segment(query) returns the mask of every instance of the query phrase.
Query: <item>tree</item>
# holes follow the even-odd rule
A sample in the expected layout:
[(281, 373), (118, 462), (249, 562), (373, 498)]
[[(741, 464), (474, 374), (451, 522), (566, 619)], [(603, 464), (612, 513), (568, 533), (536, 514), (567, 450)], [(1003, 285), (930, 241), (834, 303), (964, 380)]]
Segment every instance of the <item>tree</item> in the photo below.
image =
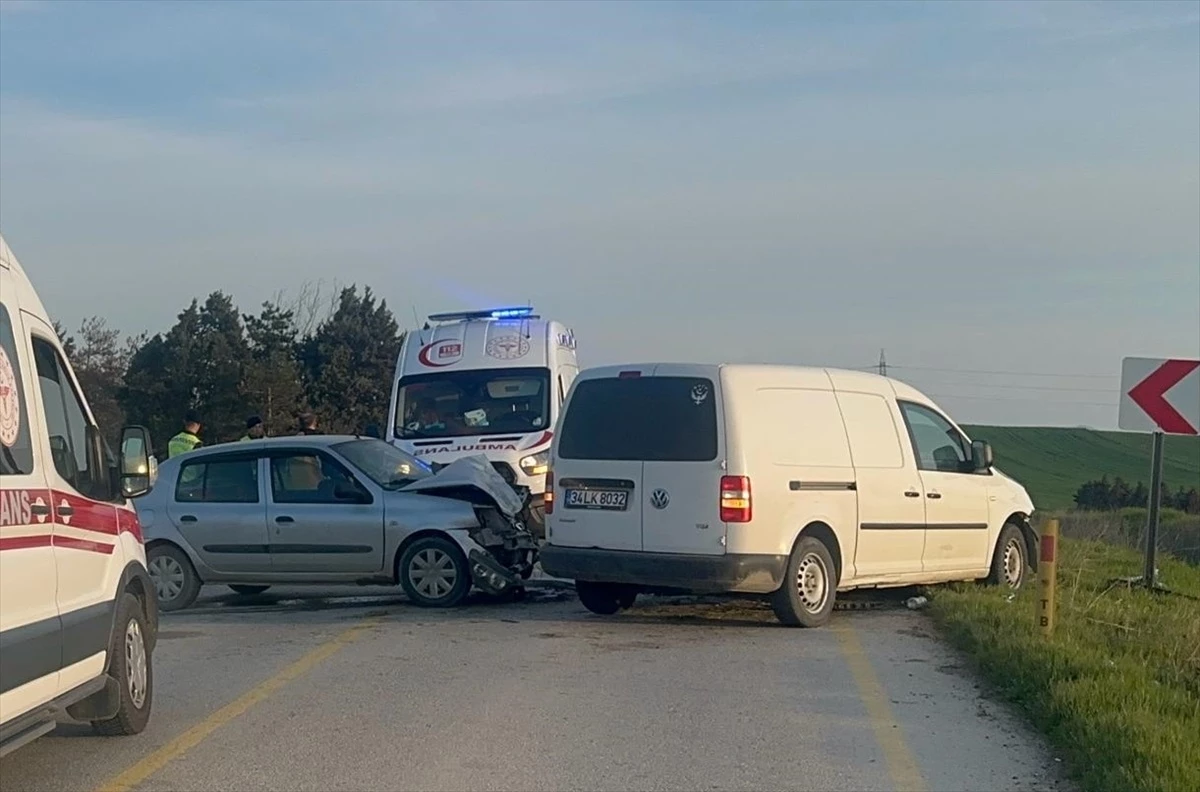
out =
[(73, 363), (73, 358), (76, 350), (75, 341), (66, 330), (59, 320), (54, 320), (53, 324), (53, 328), (60, 342), (63, 346), (67, 359)]
[(180, 430), (183, 417), (188, 410), (197, 410), (204, 424), (203, 435), (208, 444), (237, 438), (243, 429), (247, 410), (243, 397), (243, 378), (250, 356), (239, 313), (231, 298), (220, 292), (213, 292), (202, 306), (195, 300), (178, 315), (177, 323), (165, 335), (159, 334), (146, 341), (131, 358), (120, 402), (132, 421), (147, 425), (161, 450), (168, 438)]
[(78, 342), (71, 338), (73, 350), (71, 357), (72, 367), (90, 406), (97, 424), (111, 444), (116, 444), (126, 417), (119, 398), (133, 348), (129, 343), (122, 343), (120, 331), (109, 327), (104, 319), (95, 316), (83, 321), (78, 332)]
[(299, 355), (308, 386), (310, 401), (330, 431), (360, 431), (368, 424), (381, 422), (389, 407), (392, 380), (402, 337), (397, 323), (385, 301), (378, 301), (369, 287), (365, 287), (360, 297), (356, 284), (341, 290), (336, 310), (300, 344)]
[(249, 348), (249, 361), (244, 380), (244, 398), (248, 406), (259, 411), (269, 435), (285, 433), (293, 428), (295, 415), (305, 407), (306, 399), (300, 368), (296, 358), (297, 334), (294, 311), (285, 308), (277, 301), (264, 302), (258, 317), (248, 314), (243, 317)]

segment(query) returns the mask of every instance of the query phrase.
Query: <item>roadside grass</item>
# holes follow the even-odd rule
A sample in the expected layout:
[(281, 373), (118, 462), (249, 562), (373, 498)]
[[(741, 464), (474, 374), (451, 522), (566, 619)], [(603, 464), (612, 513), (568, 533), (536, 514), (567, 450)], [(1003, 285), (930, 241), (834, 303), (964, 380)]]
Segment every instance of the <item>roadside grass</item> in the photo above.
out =
[(1159, 556), (1160, 581), (1171, 590), (1190, 597), (1156, 594), (1112, 584), (1112, 579), (1141, 574), (1141, 555), (1134, 550), (1100, 541), (1065, 538), (1061, 541), (1057, 580), (1058, 600), (1056, 633), (1050, 640), (1043, 639), (1035, 623), (1038, 588), (1036, 579), (1017, 593), (970, 584), (934, 588), (930, 592), (932, 616), (950, 641), (971, 655), (996, 693), (1020, 707), (1051, 741), (1086, 792), (1193, 792), (1200, 789), (1200, 569), (1166, 555)]
[[(1114, 512), (1074, 511), (1048, 516), (1057, 516), (1060, 520), (1062, 535), (1067, 538), (1100, 540), (1144, 552), (1147, 509), (1129, 508)], [(1157, 545), (1158, 549), (1194, 564), (1200, 565), (1200, 515), (1191, 515), (1172, 509), (1164, 509), (1161, 514)]]

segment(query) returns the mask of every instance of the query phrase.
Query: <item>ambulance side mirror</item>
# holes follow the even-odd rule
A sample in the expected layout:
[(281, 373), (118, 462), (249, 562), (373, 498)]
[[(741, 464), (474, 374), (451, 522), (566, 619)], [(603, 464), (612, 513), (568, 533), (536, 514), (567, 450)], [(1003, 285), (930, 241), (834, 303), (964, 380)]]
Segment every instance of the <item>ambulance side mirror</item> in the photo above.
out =
[(126, 498), (136, 498), (149, 492), (154, 484), (155, 473), (150, 454), (151, 444), (148, 430), (141, 426), (125, 426), (122, 431), (118, 476), (121, 494)]

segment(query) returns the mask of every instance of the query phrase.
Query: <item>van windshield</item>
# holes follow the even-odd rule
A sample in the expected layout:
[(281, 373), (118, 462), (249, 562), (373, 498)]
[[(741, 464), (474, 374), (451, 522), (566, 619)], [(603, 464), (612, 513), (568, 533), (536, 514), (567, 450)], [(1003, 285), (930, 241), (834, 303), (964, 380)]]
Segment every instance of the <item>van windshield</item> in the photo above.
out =
[(563, 420), (558, 455), (568, 459), (650, 461), (712, 461), (718, 454), (718, 426), (713, 383), (710, 379), (687, 377), (597, 378), (578, 382)]
[(550, 373), (548, 368), (502, 368), (441, 372), (407, 377), (401, 380), (394, 419), (396, 436), (404, 439), (473, 436), (524, 433), (550, 428)]

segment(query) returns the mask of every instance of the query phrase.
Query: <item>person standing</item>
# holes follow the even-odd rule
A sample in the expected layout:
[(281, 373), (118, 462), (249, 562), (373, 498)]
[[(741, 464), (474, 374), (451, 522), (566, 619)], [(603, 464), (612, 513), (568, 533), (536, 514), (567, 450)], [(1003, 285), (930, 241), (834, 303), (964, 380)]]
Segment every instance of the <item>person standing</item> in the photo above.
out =
[(193, 411), (188, 411), (184, 419), (183, 430), (169, 440), (166, 457), (170, 458), (194, 450), (203, 444), (199, 436), (202, 424), (197, 414)]
[(240, 439), (240, 441), (249, 441), (265, 438), (265, 428), (261, 417), (256, 415), (248, 418), (246, 422), (246, 432)]
[(319, 429), (316, 415), (310, 412), (306, 412), (299, 416), (299, 428), (298, 435), (314, 435), (321, 434)]

